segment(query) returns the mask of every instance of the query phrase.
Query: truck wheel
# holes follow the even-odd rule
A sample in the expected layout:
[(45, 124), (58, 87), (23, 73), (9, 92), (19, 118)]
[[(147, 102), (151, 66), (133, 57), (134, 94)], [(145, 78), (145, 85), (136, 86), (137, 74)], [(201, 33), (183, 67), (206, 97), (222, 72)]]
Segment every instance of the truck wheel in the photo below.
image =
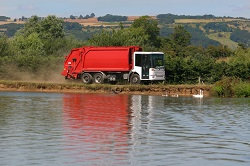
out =
[(98, 73), (94, 74), (94, 82), (97, 84), (102, 84), (104, 81), (104, 75), (101, 73)]
[(93, 77), (92, 78), (91, 74), (87, 73), (83, 73), (85, 74), (82, 74), (82, 79), (83, 83), (88, 84), (92, 83)]
[(130, 79), (130, 83), (133, 84), (140, 84), (141, 80), (140, 81), (140, 76), (137, 74), (132, 74), (131, 78)]

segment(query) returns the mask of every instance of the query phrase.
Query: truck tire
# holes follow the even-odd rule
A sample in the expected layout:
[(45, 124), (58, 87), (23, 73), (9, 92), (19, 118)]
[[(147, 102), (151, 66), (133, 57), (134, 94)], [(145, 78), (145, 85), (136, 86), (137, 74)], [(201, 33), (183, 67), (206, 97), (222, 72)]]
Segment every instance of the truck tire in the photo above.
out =
[(104, 81), (104, 75), (101, 73), (98, 73), (94, 74), (94, 83), (98, 84), (102, 84)]
[(130, 78), (130, 83), (133, 84), (140, 84), (141, 80), (140, 81), (140, 76), (137, 74), (132, 74), (132, 76)]
[(86, 84), (88, 84), (92, 83), (93, 79), (94, 78), (90, 75), (92, 74), (87, 73), (83, 73), (82, 76), (82, 82)]

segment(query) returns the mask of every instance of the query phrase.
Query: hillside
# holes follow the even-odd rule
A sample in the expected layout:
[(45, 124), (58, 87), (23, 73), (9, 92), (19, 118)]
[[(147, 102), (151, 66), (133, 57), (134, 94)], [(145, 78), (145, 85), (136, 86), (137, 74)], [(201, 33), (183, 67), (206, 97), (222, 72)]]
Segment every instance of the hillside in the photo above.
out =
[[(168, 36), (172, 33), (175, 26), (180, 25), (184, 26), (187, 31), (191, 33), (192, 37), (191, 41), (192, 45), (207, 47), (210, 45), (225, 45), (233, 49), (237, 48), (238, 43), (241, 43), (250, 48), (250, 42), (249, 38), (250, 34), (250, 20), (245, 18), (220, 17), (216, 17), (212, 15), (196, 16), (175, 15), (171, 14), (160, 14), (156, 16), (150, 16), (154, 19), (158, 19), (160, 30), (160, 36)], [(84, 41), (88, 39), (96, 33), (100, 32), (104, 29), (113, 29), (120, 28), (122, 22), (123, 27), (128, 27), (132, 24), (134, 20), (139, 18), (141, 16), (117, 16), (109, 14), (101, 17), (94, 17), (83, 19), (76, 18), (72, 19), (68, 18), (64, 18), (64, 26), (65, 30), (68, 35), (72, 35), (79, 39)], [(16, 31), (23, 27), (26, 20), (26, 18), (12, 20), (7, 17), (5, 17), (9, 19), (4, 20), (0, 20), (0, 33), (4, 33), (10, 37), (14, 35)]]

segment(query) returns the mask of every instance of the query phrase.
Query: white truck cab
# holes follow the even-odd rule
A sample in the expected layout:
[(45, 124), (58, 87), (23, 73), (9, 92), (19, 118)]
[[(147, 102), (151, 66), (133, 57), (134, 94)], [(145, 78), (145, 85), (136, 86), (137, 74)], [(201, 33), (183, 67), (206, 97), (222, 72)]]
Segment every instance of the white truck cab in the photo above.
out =
[[(163, 81), (165, 80), (165, 76), (164, 57), (164, 53), (162, 52), (134, 52), (133, 57), (133, 67), (132, 71), (133, 73), (137, 73), (142, 81)], [(135, 82), (137, 80), (132, 80), (132, 82)]]

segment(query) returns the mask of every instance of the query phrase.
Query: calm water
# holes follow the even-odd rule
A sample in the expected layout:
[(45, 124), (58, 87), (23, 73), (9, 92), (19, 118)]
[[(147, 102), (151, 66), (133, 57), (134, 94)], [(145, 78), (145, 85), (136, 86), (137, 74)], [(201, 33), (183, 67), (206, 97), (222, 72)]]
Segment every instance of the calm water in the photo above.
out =
[(136, 165), (204, 165), (250, 165), (250, 99), (238, 99), (228, 98), (224, 99), (214, 98), (204, 98), (203, 100), (191, 98), (172, 98), (157, 96), (92, 94), (64, 94), (0, 92), (0, 165), (26, 166), (31, 165), (45, 166), (52, 165), (56, 166), (63, 165)]

